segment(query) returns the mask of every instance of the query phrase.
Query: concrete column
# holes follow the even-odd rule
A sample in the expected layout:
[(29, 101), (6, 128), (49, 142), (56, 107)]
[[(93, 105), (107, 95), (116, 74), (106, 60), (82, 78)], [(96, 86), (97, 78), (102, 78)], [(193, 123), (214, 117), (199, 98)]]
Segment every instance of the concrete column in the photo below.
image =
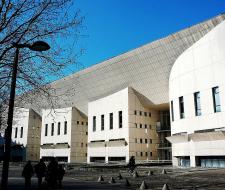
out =
[(196, 161), (195, 156), (190, 156), (190, 167), (196, 167)]
[(173, 166), (179, 166), (179, 162), (178, 158), (174, 157), (172, 157), (172, 162)]

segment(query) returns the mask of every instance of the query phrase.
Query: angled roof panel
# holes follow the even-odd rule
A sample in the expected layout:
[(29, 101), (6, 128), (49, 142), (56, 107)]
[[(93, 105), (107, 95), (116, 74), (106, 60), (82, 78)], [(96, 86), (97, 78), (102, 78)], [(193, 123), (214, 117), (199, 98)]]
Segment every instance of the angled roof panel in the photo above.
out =
[[(69, 107), (75, 105), (78, 109), (87, 114), (88, 102), (100, 98), (127, 87), (130, 86), (138, 92), (147, 98), (156, 105), (168, 103), (169, 99), (168, 97), (169, 77), (170, 71), (174, 63), (178, 56), (202, 37), (225, 19), (225, 15), (223, 14), (216, 17), (178, 32), (170, 35), (166, 37), (147, 44), (138, 48), (107, 60), (71, 75), (56, 81), (50, 84), (56, 89), (56, 93), (60, 94), (64, 91), (69, 91), (65, 95), (61, 94), (57, 107)], [(43, 106), (45, 105), (44, 100), (41, 100)], [(31, 107), (36, 107), (34, 103)]]

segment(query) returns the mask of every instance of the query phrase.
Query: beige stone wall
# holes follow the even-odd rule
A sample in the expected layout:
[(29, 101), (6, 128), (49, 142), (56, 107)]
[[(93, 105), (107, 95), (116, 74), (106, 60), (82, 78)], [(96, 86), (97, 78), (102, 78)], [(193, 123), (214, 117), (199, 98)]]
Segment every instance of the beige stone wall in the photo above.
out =
[(159, 138), (156, 131), (156, 122), (159, 121), (159, 112), (145, 107), (144, 106), (143, 102), (140, 101), (140, 98), (136, 92), (130, 88), (129, 89), (129, 114), (128, 118), (129, 126), (129, 156), (135, 156), (136, 160), (154, 160), (158, 159), (157, 143), (159, 143)]
[(36, 113), (36, 112), (31, 109), (29, 111), (28, 133), (27, 138), (26, 155), (26, 160), (37, 161), (39, 160), (40, 156), (40, 147), (41, 133), (41, 129), (42, 121), (41, 116)]
[(87, 136), (88, 126), (88, 120), (87, 116), (75, 108), (73, 106), (72, 113), (71, 138), (71, 162), (86, 162), (87, 160), (87, 140), (88, 134)]

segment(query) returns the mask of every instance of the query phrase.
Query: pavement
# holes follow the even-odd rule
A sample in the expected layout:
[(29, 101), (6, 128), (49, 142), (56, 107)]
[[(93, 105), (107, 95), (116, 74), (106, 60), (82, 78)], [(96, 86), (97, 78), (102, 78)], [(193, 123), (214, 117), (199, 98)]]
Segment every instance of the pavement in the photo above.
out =
[[(91, 168), (93, 167), (86, 168), (79, 166), (74, 166), (67, 170), (63, 181), (63, 185), (62, 190), (70, 190), (74, 189), (83, 190), (112, 190), (119, 189), (117, 190), (128, 189), (134, 190), (140, 188), (142, 182), (145, 181), (148, 189), (157, 190), (161, 190), (165, 183), (169, 185), (170, 189), (175, 190), (191, 190), (195, 189), (200, 190), (225, 190), (225, 169), (195, 168), (174, 168), (170, 166), (155, 167), (143, 166), (137, 167), (136, 170), (140, 176), (136, 178), (126, 170), (127, 168), (110, 168), (105, 167), (97, 168)], [(20, 190), (24, 189), (24, 180), (21, 176), (22, 166), (11, 166), (9, 174), (9, 190)], [(31, 189), (38, 189), (37, 182), (37, 178), (33, 176), (32, 181), (32, 185)], [(103, 182), (98, 182), (98, 179), (101, 174), (104, 180)], [(147, 175), (149, 170), (153, 171), (153, 175), (149, 176)], [(109, 183), (112, 176), (115, 180), (115, 183)], [(126, 186), (125, 180), (127, 179), (130, 183), (130, 186)], [(122, 175), (123, 179), (119, 179), (118, 176), (119, 172)], [(165, 169), (167, 174), (162, 174), (162, 169)], [(42, 189), (46, 189), (46, 185), (44, 184)], [(1, 173), (1, 167), (0, 170)]]

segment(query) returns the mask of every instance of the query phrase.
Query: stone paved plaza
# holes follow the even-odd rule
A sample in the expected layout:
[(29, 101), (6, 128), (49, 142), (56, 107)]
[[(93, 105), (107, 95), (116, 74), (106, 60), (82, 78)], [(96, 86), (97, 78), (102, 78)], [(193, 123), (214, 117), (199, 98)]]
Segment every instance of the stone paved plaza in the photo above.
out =
[[(207, 190), (218, 190), (225, 189), (225, 169), (204, 169), (200, 168), (190, 169), (178, 169), (170, 167), (154, 167), (140, 166), (135, 169), (140, 176), (135, 178), (126, 170), (128, 169), (123, 167), (113, 168), (107, 168), (103, 166), (98, 168), (90, 167), (73, 166), (68, 169), (65, 176), (63, 183), (63, 189), (118, 189), (139, 189), (143, 181), (145, 181), (149, 189), (157, 190), (161, 190), (164, 184), (167, 183), (171, 189), (181, 189), (186, 190), (190, 189)], [(23, 189), (23, 178), (21, 178), (21, 174), (22, 166), (14, 166), (10, 168), (9, 179), (9, 183), (10, 189)], [(37, 189), (37, 181), (36, 177), (32, 177), (32, 189)], [(98, 183), (98, 179), (102, 174), (104, 181)], [(112, 176), (115, 180), (115, 183), (109, 183)], [(129, 180), (130, 186), (126, 186), (125, 179)], [(118, 179), (119, 172), (122, 175), (123, 179)], [(153, 175), (148, 176), (149, 171), (153, 171)], [(167, 174), (161, 174), (164, 168)]]

